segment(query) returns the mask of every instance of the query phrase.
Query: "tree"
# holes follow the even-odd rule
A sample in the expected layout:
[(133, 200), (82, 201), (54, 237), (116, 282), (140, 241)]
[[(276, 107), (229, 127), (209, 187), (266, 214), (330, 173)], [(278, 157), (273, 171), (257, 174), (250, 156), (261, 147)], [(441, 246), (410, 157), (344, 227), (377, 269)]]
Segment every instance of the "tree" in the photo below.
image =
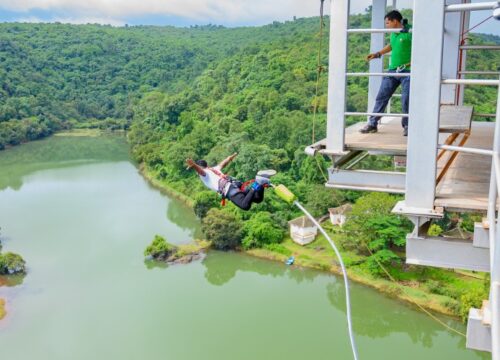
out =
[(263, 247), (264, 245), (280, 243), (282, 240), (285, 232), (275, 223), (270, 213), (268, 212), (258, 212), (252, 216), (249, 220), (246, 221), (243, 227), (243, 236), (242, 244), (245, 249), (256, 247)]
[(212, 191), (203, 191), (196, 194), (194, 200), (194, 212), (198, 218), (202, 219), (206, 216), (208, 211), (212, 208), (218, 207), (220, 200), (218, 194)]
[(214, 248), (221, 250), (228, 250), (235, 249), (241, 245), (242, 233), (242, 225), (240, 220), (235, 215), (223, 210), (212, 208), (207, 213), (202, 222), (202, 230), (208, 240), (212, 242)]

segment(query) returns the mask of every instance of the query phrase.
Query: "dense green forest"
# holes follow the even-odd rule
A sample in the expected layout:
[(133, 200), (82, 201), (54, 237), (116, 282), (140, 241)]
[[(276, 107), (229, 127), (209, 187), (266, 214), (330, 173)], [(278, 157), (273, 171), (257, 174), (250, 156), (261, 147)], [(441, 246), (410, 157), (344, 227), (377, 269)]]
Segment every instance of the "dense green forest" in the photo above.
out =
[[(115, 28), (110, 26), (49, 24), (0, 24), (0, 149), (45, 136), (64, 128), (98, 127), (105, 129), (127, 129), (133, 155), (147, 174), (167, 187), (192, 199), (196, 214), (203, 219), (204, 231), (217, 248), (262, 248), (288, 255), (290, 250), (281, 245), (288, 220), (299, 214), (268, 191), (264, 202), (243, 213), (230, 204), (221, 208), (217, 194), (206, 191), (194, 172), (186, 169), (185, 158), (204, 159), (213, 164), (238, 151), (238, 156), (228, 168), (229, 175), (245, 180), (253, 178), (259, 169), (274, 168), (280, 172), (273, 181), (287, 185), (316, 216), (324, 215), (328, 209), (348, 201), (355, 203), (353, 212), (361, 215), (353, 218), (344, 237), (344, 249), (355, 252), (356, 262), (376, 276), (384, 276), (376, 264), (392, 265), (393, 276), (399, 279), (410, 276), (401, 268), (405, 235), (409, 228), (407, 221), (389, 212), (398, 197), (386, 195), (368, 195), (362, 198), (359, 193), (326, 189), (323, 184), (328, 161), (322, 157), (307, 157), (303, 151), (305, 146), (325, 136), (328, 42), (326, 33), (320, 60), (324, 71), (319, 83), (319, 93), (316, 99), (317, 61), (319, 37), (319, 18), (309, 18), (264, 26), (229, 29), (218, 26), (183, 28), (146, 26)], [(466, 90), (466, 103), (473, 105), (478, 113), (494, 113), (496, 105), (496, 88), (471, 87)], [(369, 48), (369, 35), (352, 35), (349, 41), (349, 71), (365, 71), (369, 68), (365, 58)], [(347, 111), (365, 111), (367, 104), (367, 78), (354, 78), (349, 81)], [(467, 58), (469, 70), (497, 70), (500, 59), (499, 52), (472, 52)], [(368, 158), (359, 167), (392, 168), (392, 159), (388, 157)], [(470, 44), (500, 43), (500, 37), (469, 34)], [(351, 17), (351, 27), (368, 27), (370, 14), (362, 14)], [(454, 292), (452, 298), (459, 299), (466, 290)], [(367, 213), (372, 215), (370, 222), (360, 216)], [(485, 297), (479, 293), (471, 302)], [(419, 280), (424, 274), (411, 273)], [(350, 117), (349, 122), (364, 120)], [(312, 116), (317, 106), (317, 117)]]

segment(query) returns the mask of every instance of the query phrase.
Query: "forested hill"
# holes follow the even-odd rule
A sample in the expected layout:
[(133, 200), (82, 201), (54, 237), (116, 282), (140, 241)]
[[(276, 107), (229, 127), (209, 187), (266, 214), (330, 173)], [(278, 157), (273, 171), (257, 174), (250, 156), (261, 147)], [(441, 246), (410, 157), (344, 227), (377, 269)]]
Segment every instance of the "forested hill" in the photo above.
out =
[(109, 26), (89, 25), (4, 23), (0, 25), (0, 148), (48, 134), (57, 128), (104, 120), (111, 126), (132, 120), (134, 103), (143, 94), (155, 89), (163, 92), (177, 93), (194, 85), (194, 80), (208, 68), (237, 53), (244, 52), (250, 55), (257, 52), (263, 44), (269, 45), (297, 35), (303, 40), (314, 33), (317, 21), (309, 19), (285, 25), (277, 24), (256, 28), (245, 28), (229, 29), (212, 25), (200, 27), (186, 28), (142, 26), (117, 28)]
[[(216, 123), (220, 118), (238, 120), (240, 125), (247, 124), (246, 120), (257, 121), (268, 114), (280, 111), (299, 111), (301, 118), (311, 112), (316, 74), (316, 56), (318, 41), (318, 17), (262, 26), (230, 29), (216, 26), (185, 28), (144, 26), (119, 28), (95, 25), (41, 24), (0, 23), (0, 148), (45, 136), (60, 128), (70, 127), (97, 126), (112, 128), (128, 126), (134, 117), (140, 122), (146, 118), (155, 118), (162, 126), (177, 124), (182, 113), (196, 113), (196, 119), (208, 119)], [(350, 70), (362, 70), (367, 68), (364, 56), (368, 49), (368, 36), (357, 35), (351, 38)], [(352, 79), (347, 106), (351, 110), (363, 110), (366, 106), (366, 79)], [(497, 54), (476, 53), (468, 57), (474, 69), (495, 70), (494, 65), (499, 63)], [(481, 112), (487, 112), (489, 105), (494, 100), (493, 91), (474, 90), (467, 95)], [(326, 80), (323, 76), (319, 110), (324, 113), (326, 106)], [(353, 26), (367, 26), (370, 15), (353, 16)], [(498, 37), (474, 37), (473, 41), (500, 42)], [(322, 58), (323, 65), (327, 63), (327, 37)]]

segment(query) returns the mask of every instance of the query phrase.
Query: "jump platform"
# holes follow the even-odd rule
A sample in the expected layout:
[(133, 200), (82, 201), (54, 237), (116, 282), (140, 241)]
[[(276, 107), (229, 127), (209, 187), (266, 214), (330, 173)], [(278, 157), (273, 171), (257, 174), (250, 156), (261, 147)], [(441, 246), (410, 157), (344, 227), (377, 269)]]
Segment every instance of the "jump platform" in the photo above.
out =
[[(476, 211), (483, 212), (487, 210), (489, 186), (491, 170), (491, 157), (487, 155), (479, 155), (460, 152), (456, 154), (453, 161), (449, 161), (454, 152), (446, 151), (438, 160), (436, 173), (440, 178), (436, 187), (435, 206), (444, 208), (449, 211)], [(457, 106), (441, 106), (439, 143), (444, 145), (447, 140), (453, 139), (446, 144), (458, 146), (461, 141), (463, 147), (492, 150), (495, 123), (486, 122), (471, 122), (473, 107)], [(357, 123), (345, 129), (345, 149), (350, 154), (365, 152), (384, 155), (405, 156), (407, 151), (407, 137), (403, 137), (403, 131), (400, 117), (383, 117), (377, 133), (363, 134), (358, 131), (365, 123)], [(365, 172), (341, 169), (333, 172), (327, 185), (331, 187), (381, 191), (404, 193), (404, 173), (397, 172), (393, 173), (398, 178), (396, 185), (391, 184), (384, 188), (378, 187), (362, 186), (363, 182), (382, 183), (386, 180), (392, 178), (388, 172)], [(324, 155), (333, 155), (325, 148), (326, 139), (310, 146)]]

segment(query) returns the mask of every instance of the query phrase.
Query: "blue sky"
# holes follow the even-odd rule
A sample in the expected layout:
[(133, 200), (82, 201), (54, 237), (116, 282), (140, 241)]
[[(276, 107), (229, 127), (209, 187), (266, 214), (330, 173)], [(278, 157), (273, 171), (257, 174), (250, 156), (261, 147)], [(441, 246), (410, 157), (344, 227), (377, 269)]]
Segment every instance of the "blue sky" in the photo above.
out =
[[(319, 12), (319, 0), (83, 0), (0, 0), (0, 22), (37, 22), (92, 23), (110, 24), (115, 26), (132, 25), (171, 25), (178, 26), (201, 25), (210, 23), (228, 26), (253, 26), (266, 24), (276, 20), (280, 21), (289, 20), (294, 16), (301, 17), (317, 16)], [(490, 20), (475, 31), (500, 35), (500, 21)], [(368, 0), (351, 0), (351, 12), (356, 13), (362, 12), (372, 1)], [(471, 25), (475, 24), (490, 15), (489, 11), (474, 12), (471, 21)], [(398, 0), (396, 5), (400, 8), (412, 7), (413, 0)], [(327, 6), (326, 13), (329, 13), (328, 0), (326, 0)], [(388, 4), (392, 6), (393, 0), (388, 0)]]

